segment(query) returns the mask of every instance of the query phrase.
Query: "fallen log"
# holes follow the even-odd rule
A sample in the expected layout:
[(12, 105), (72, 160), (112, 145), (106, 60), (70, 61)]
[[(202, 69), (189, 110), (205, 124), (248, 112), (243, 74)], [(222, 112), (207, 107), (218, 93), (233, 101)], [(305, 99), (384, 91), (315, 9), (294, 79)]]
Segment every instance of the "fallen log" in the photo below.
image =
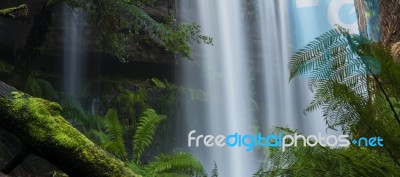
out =
[(23, 143), (26, 148), (32, 153), (47, 160), (51, 163), (70, 176), (89, 177), (133, 177), (140, 176), (135, 173), (123, 162), (97, 146), (77, 130), (67, 121), (60, 115), (61, 107), (56, 103), (39, 98), (32, 97), (17, 90), (0, 81), (0, 128), (5, 130), (17, 136)]

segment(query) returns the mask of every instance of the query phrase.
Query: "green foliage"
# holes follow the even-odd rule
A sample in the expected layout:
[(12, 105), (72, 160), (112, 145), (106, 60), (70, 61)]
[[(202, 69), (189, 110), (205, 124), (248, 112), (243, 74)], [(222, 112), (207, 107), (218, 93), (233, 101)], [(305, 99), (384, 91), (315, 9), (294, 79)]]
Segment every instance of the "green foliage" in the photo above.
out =
[(156, 157), (156, 161), (152, 162), (151, 162), (144, 168), (147, 173), (146, 177), (147, 176), (156, 176), (161, 176), (172, 173), (177, 174), (181, 173), (182, 174), (186, 174), (186, 176), (205, 176), (203, 168), (200, 162), (194, 157), (191, 154), (187, 153), (179, 152), (172, 155), (165, 155), (163, 154)]
[(114, 109), (109, 109), (111, 110), (108, 110), (106, 115), (105, 118), (105, 126), (106, 134), (108, 138), (109, 142), (103, 144), (103, 147), (110, 152), (111, 152), (118, 157), (123, 160), (126, 160), (127, 155), (124, 144), (123, 132), (123, 128), (119, 121), (117, 113)]
[[(299, 140), (298, 143), (301, 146), (294, 147), (290, 147), (284, 151), (279, 148), (271, 147), (266, 150), (267, 156), (262, 169), (254, 175), (262, 177), (266, 176), (270, 177), (281, 176), (303, 177), (308, 176), (325, 176), (329, 177), (344, 176), (400, 176), (400, 170), (390, 157), (383, 156), (373, 148), (352, 146), (348, 148), (331, 148), (319, 146), (313, 147), (302, 147), (303, 141)], [(279, 128), (285, 134), (293, 134), (294, 132), (290, 130)]]
[(270, 149), (266, 165), (257, 175), (262, 176), (399, 176), (400, 171), (399, 167), (400, 152), (398, 151), (400, 134), (399, 106), (400, 92), (400, 64), (395, 62), (391, 54), (383, 45), (363, 38), (357, 35), (351, 34), (346, 30), (340, 27), (322, 35), (298, 52), (294, 54), (289, 65), (291, 79), (300, 75), (305, 75), (308, 79), (309, 88), (314, 92), (314, 98), (304, 112), (309, 112), (321, 108), (328, 126), (333, 129), (339, 127), (352, 138), (380, 136), (384, 139), (384, 148), (361, 148), (352, 146), (342, 149), (332, 149), (321, 147), (301, 147), (291, 148), (283, 153), (276, 149)]
[[(117, 109), (110, 109), (104, 117), (95, 115), (85, 112), (84, 108), (76, 98), (61, 94), (60, 103), (65, 107), (63, 113), (67, 117), (71, 119), (73, 124), (80, 128), (81, 131), (99, 145), (112, 154), (125, 161), (132, 170), (144, 176), (191, 176), (195, 175), (200, 176), (204, 176), (203, 169), (199, 161), (194, 157), (189, 154), (179, 152), (173, 155), (159, 155), (153, 161), (147, 162), (142, 162), (141, 158), (145, 151), (153, 142), (156, 131), (162, 131), (162, 128), (169, 128), (165, 126), (159, 129), (160, 122), (166, 119), (166, 116), (157, 114), (155, 110), (149, 108), (152, 104), (156, 106), (158, 105), (166, 107), (172, 106), (174, 93), (175, 86), (165, 81), (161, 81), (157, 79), (152, 79), (150, 83), (146, 81), (144, 85), (132, 84), (125, 86), (121, 84), (113, 84), (112, 88), (107, 86), (108, 90), (112, 93), (106, 93), (114, 96), (111, 105), (117, 105)], [(153, 97), (149, 97), (150, 93)], [(130, 90), (126, 89), (128, 86)]]
[[(394, 63), (390, 54), (384, 47), (379, 44), (366, 40), (359, 36), (350, 34), (342, 28), (339, 28), (328, 32), (319, 37), (294, 55), (290, 63), (290, 71), (291, 79), (298, 75), (307, 74), (309, 86), (314, 93), (314, 98), (306, 110), (307, 113), (322, 107), (328, 125), (332, 128), (336, 126), (341, 126), (345, 131), (349, 132), (351, 126), (359, 120), (361, 110), (355, 110), (371, 106), (373, 107), (377, 106), (375, 102), (370, 102), (374, 99), (382, 99), (376, 98), (387, 94), (385, 89), (395, 90), (399, 87), (398, 83), (399, 64)], [(372, 83), (380, 85), (385, 84), (385, 88), (368, 89)], [(380, 72), (379, 78), (389, 78), (390, 82), (383, 82), (376, 78), (376, 74)], [(386, 113), (393, 114), (393, 110)], [(398, 98), (400, 94), (394, 93)], [(373, 79), (369, 78), (373, 75)], [(391, 115), (392, 119), (395, 116)]]
[(152, 78), (151, 80), (154, 84), (156, 87), (164, 89), (167, 88), (166, 84), (158, 79), (156, 78)]
[(83, 107), (78, 99), (69, 95), (64, 93), (60, 93), (60, 98), (58, 102), (63, 108), (62, 114), (64, 118), (68, 119), (72, 121), (76, 128), (83, 132), (86, 132), (91, 129), (94, 129), (98, 123), (98, 122), (95, 117), (92, 117), (92, 115), (88, 114)]
[(150, 106), (159, 112), (164, 114), (166, 115), (170, 115), (174, 114), (175, 107), (174, 107), (176, 102), (178, 101), (176, 94), (178, 92), (178, 88), (173, 84), (165, 80), (163, 81), (158, 80), (160, 79), (153, 78), (151, 80), (154, 86), (152, 86), (149, 90), (152, 97), (150, 99), (149, 97), (149, 102)]
[(203, 168), (200, 162), (194, 157), (191, 154), (179, 152), (172, 155), (160, 155), (155, 158), (155, 161), (148, 163), (147, 165), (140, 162), (140, 158), (144, 151), (151, 144), (158, 125), (161, 121), (165, 119), (165, 116), (159, 115), (152, 109), (148, 109), (143, 112), (138, 125), (137, 125), (135, 133), (133, 137), (133, 159), (128, 159), (125, 147), (124, 132), (127, 128), (120, 122), (117, 113), (114, 109), (108, 110), (106, 115), (100, 123), (100, 127), (90, 127), (94, 129), (88, 129), (87, 134), (106, 150), (121, 159), (127, 162), (127, 165), (134, 171), (144, 176), (191, 176), (195, 175), (200, 176), (204, 176)]
[(120, 115), (124, 115), (121, 119), (125, 125), (134, 126), (135, 126), (136, 122), (136, 120), (138, 120), (140, 115), (145, 109), (149, 107), (147, 103), (148, 101), (147, 90), (142, 87), (141, 86), (137, 92), (133, 92), (129, 90), (126, 89), (122, 89), (120, 95), (116, 98), (116, 103), (119, 108)]
[(383, 157), (373, 150), (369, 148), (357, 148), (353, 147), (344, 149), (332, 149), (319, 146), (315, 147), (303, 147), (297, 147), (291, 148), (284, 152), (279, 151), (278, 148), (270, 151), (269, 161), (266, 164), (266, 170), (259, 171), (255, 176), (266, 176), (270, 177), (279, 176), (304, 177), (319, 176), (333, 177), (342, 176), (390, 176), (394, 177), (400, 175), (400, 171), (396, 165), (388, 158)]
[(24, 91), (29, 94), (35, 97), (38, 97), (50, 100), (55, 101), (59, 99), (59, 96), (57, 92), (49, 82), (42, 79), (41, 79), (30, 77), (25, 85), (25, 87)]
[[(89, 101), (90, 98), (95, 97), (99, 100), (100, 110), (109, 108), (113, 108), (117, 110), (119, 119), (124, 128), (124, 136), (126, 140), (126, 145), (132, 144), (131, 140), (135, 132), (135, 128), (138, 124), (144, 111), (150, 108), (154, 110), (158, 113), (174, 119), (176, 112), (175, 106), (178, 101), (180, 101), (177, 97), (178, 88), (173, 84), (172, 84), (167, 81), (154, 78), (143, 81), (102, 81), (92, 84), (86, 84), (86, 96)], [(170, 150), (173, 146), (173, 136), (169, 134), (171, 133), (175, 122), (173, 119), (167, 121), (159, 126), (154, 141), (150, 147), (149, 146), (151, 152), (162, 152)], [(101, 91), (95, 95), (91, 95), (89, 91), (94, 89), (98, 89)], [(131, 148), (127, 147), (128, 155), (131, 159), (132, 155)], [(157, 86), (153, 81), (159, 81)]]
[[(138, 176), (125, 166), (121, 161), (114, 158), (110, 158), (109, 154), (105, 153), (92, 142), (71, 126), (72, 125), (60, 115), (61, 111), (61, 107), (56, 103), (39, 98), (29, 97), (20, 92), (11, 92), (13, 99), (8, 99), (0, 98), (0, 104), (2, 107), (6, 107), (7, 113), (13, 119), (7, 119), (5, 120), (17, 125), (21, 125), (29, 139), (26, 143), (40, 143), (44, 146), (48, 145), (51, 147), (55, 147), (59, 148), (63, 151), (72, 153), (87, 163), (96, 164), (100, 165), (106, 171), (112, 174), (121, 174), (118, 176)], [(98, 161), (102, 161), (99, 164)]]
[(143, 32), (145, 32), (147, 38), (148, 38), (162, 46), (168, 51), (178, 53), (185, 57), (190, 57), (191, 50), (190, 43), (194, 42), (210, 44), (213, 42), (211, 38), (200, 34), (200, 26), (193, 24), (178, 24), (174, 21), (168, 24), (164, 24), (156, 21), (148, 15), (144, 9), (140, 8), (142, 1), (140, 0), (102, 0), (98, 1), (68, 0), (66, 1), (73, 6), (82, 7), (88, 12), (88, 16), (91, 22), (97, 26), (94, 31), (99, 39), (99, 44), (104, 49), (114, 54), (124, 61), (129, 57), (129, 48), (134, 47), (143, 37)]
[(155, 111), (151, 109), (148, 109), (144, 112), (143, 112), (142, 116), (138, 125), (136, 128), (136, 130), (135, 134), (133, 138), (133, 161), (137, 164), (139, 164), (141, 156), (146, 148), (152, 143), (153, 137), (157, 128), (158, 124), (163, 120), (165, 119), (165, 116), (158, 115)]

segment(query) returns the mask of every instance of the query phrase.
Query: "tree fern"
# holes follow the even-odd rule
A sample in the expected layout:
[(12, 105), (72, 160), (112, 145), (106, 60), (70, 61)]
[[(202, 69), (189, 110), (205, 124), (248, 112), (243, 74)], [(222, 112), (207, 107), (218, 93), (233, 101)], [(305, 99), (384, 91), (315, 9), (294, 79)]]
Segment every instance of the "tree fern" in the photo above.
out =
[(157, 127), (160, 122), (165, 119), (165, 116), (159, 115), (152, 109), (147, 109), (147, 110), (143, 112), (142, 116), (138, 125), (136, 128), (135, 134), (133, 138), (133, 161), (138, 164), (139, 164), (141, 156), (146, 148), (151, 144), (154, 135)]
[[(388, 164), (395, 164), (400, 165), (400, 152), (398, 152), (400, 133), (399, 107), (398, 100), (400, 96), (400, 65), (395, 62), (389, 50), (379, 43), (367, 40), (357, 35), (352, 34), (340, 27), (321, 36), (294, 55), (289, 65), (291, 73), (291, 79), (302, 74), (306, 74), (310, 88), (314, 93), (313, 99), (305, 111), (309, 112), (318, 109), (322, 109), (326, 122), (330, 128), (341, 127), (344, 132), (355, 138), (373, 136), (382, 136), (385, 140), (384, 148), (380, 148), (375, 151), (358, 152), (352, 147), (348, 149), (336, 149), (332, 150), (323, 148), (316, 152), (310, 152), (306, 155), (311, 157), (315, 154), (333, 154), (331, 163), (348, 164), (354, 165), (346, 170), (356, 175), (372, 176), (364, 167), (368, 166), (376, 174), (381, 177), (384, 172), (374, 168), (381, 166), (390, 169), (388, 175), (397, 176), (398, 169)], [(299, 159), (293, 159), (295, 163), (288, 163), (284, 166), (278, 167), (278, 171), (301, 161), (302, 156), (298, 154)], [(364, 160), (360, 163), (352, 154), (356, 156), (374, 159), (375, 161)], [(329, 159), (314, 159), (316, 164), (308, 164), (312, 167), (318, 166), (318, 160), (322, 162)], [(334, 176), (333, 172), (325, 171), (322, 167), (319, 171)], [(349, 157), (344, 159), (338, 158), (348, 152)], [(318, 174), (318, 169), (309, 168), (313, 172)], [(291, 170), (300, 172), (301, 169), (290, 168)], [(339, 168), (334, 172), (341, 172)], [(373, 157), (366, 154), (370, 152)], [(289, 174), (291, 171), (283, 170)], [(307, 174), (304, 170), (300, 173)], [(377, 161), (380, 157), (383, 161)]]
[[(291, 79), (302, 74), (307, 74), (310, 89), (315, 93), (314, 98), (309, 106), (305, 111), (307, 112), (315, 110), (322, 107), (325, 115), (331, 114), (339, 111), (348, 109), (338, 95), (342, 95), (341, 99), (351, 95), (358, 97), (360, 102), (366, 102), (372, 99), (368, 89), (368, 79), (369, 75), (375, 76), (377, 74), (389, 76), (394, 80), (399, 80), (397, 76), (393, 79), (393, 75), (399, 73), (398, 69), (398, 64), (394, 64), (393, 59), (388, 51), (382, 46), (376, 43), (367, 40), (357, 35), (352, 35), (346, 30), (339, 27), (317, 38), (303, 49), (294, 54), (289, 65)], [(328, 124), (332, 127), (340, 125), (345, 126), (347, 120), (335, 121), (327, 120), (327, 122), (336, 122), (336, 124)], [(350, 89), (346, 92), (354, 92), (354, 94), (350, 94), (343, 96), (345, 94), (334, 94), (342, 91), (337, 88)], [(381, 85), (379, 79), (375, 78), (374, 81)], [(384, 94), (386, 88), (379, 88)], [(349, 121), (354, 119), (354, 113)], [(387, 87), (393, 88), (393, 84)], [(337, 85), (343, 85), (342, 87)]]

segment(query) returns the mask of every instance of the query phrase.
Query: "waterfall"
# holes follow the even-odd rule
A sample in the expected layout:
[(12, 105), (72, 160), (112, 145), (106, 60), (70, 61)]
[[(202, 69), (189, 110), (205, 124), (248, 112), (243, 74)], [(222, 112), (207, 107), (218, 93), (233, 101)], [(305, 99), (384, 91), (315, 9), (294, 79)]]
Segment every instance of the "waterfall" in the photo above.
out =
[(86, 22), (84, 12), (80, 9), (72, 8), (65, 4), (63, 6), (63, 27), (64, 31), (63, 38), (64, 47), (63, 62), (63, 87), (65, 92), (70, 95), (74, 96), (78, 96), (80, 90), (82, 85), (84, 62), (86, 47), (85, 37), (84, 33)]
[[(253, 117), (252, 113), (250, 68), (248, 61), (250, 51), (246, 50), (249, 34), (245, 31), (246, 24), (244, 20), (245, 14), (242, 10), (243, 5), (241, 0), (182, 0), (179, 5), (180, 14), (182, 21), (194, 21), (202, 27), (202, 31), (213, 38), (214, 42), (213, 46), (200, 45), (193, 48), (194, 52), (194, 62), (184, 62), (182, 68), (182, 82), (192, 88), (202, 89), (205, 92), (207, 101), (204, 106), (195, 105), (191, 106), (187, 105), (184, 116), (188, 120), (187, 126), (188, 130), (195, 130), (201, 134), (226, 135), (230, 133), (249, 134), (253, 134), (253, 123), (250, 118)], [(256, 158), (254, 152), (247, 152), (240, 148), (200, 148), (192, 152), (199, 157), (207, 169), (211, 169), (213, 160), (217, 163), (220, 176), (249, 176), (257, 170), (259, 163)], [(194, 109), (200, 109), (200, 107), (204, 107), (204, 112), (201, 116), (193, 114)], [(199, 67), (199, 70), (193, 68)]]
[[(213, 38), (214, 45), (193, 45), (193, 61), (182, 61), (179, 67), (178, 77), (183, 85), (192, 89), (204, 91), (205, 101), (194, 101), (185, 105), (181, 111), (183, 119), (183, 131), (179, 132), (181, 141), (186, 140), (179, 145), (186, 148), (199, 158), (208, 172), (212, 169), (214, 160), (216, 162), (220, 176), (244, 177), (251, 176), (259, 169), (263, 156), (262, 151), (258, 150), (247, 152), (243, 148), (217, 147), (188, 147), (186, 136), (190, 130), (196, 130), (196, 134), (209, 135), (225, 135), (235, 133), (252, 135), (257, 132), (265, 134), (270, 132), (276, 127), (287, 127), (298, 130), (305, 134), (326, 133), (326, 125), (319, 112), (304, 116), (303, 111), (311, 98), (311, 94), (307, 87), (305, 80), (296, 80), (289, 82), (288, 64), (292, 50), (287, 1), (275, 0), (260, 0), (252, 1), (230, 0), (182, 0), (177, 2), (179, 21), (185, 23), (195, 23), (201, 26), (202, 33)], [(190, 95), (185, 95), (183, 99), (192, 99)], [(244, 8), (253, 7), (250, 11)]]
[(275, 0), (258, 0), (257, 6), (259, 7), (258, 14), (259, 28), (261, 40), (261, 73), (262, 90), (264, 98), (262, 99), (263, 105), (262, 114), (265, 120), (259, 120), (264, 123), (264, 129), (272, 129), (275, 127), (288, 127), (294, 130), (299, 130), (304, 134), (316, 134), (321, 133), (325, 134), (326, 130), (326, 126), (321, 114), (318, 112), (309, 113), (306, 117), (303, 113), (303, 111), (310, 100), (312, 96), (311, 92), (308, 90), (306, 80), (304, 79), (289, 81), (290, 76), (288, 66), (292, 51), (291, 36), (290, 38), (291, 29), (289, 22), (288, 6), (287, 1)]

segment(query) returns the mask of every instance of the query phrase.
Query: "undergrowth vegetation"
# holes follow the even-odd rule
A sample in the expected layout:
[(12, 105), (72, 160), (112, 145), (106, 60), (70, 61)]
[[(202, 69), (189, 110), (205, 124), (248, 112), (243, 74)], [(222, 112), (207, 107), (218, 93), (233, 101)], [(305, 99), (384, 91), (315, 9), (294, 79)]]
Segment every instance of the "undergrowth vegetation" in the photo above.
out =
[[(400, 122), (399, 118), (400, 108), (400, 66), (387, 48), (381, 44), (351, 33), (340, 27), (324, 34), (293, 55), (290, 65), (291, 78), (304, 77), (308, 79), (309, 87), (314, 93), (314, 97), (304, 113), (322, 109), (326, 124), (332, 129), (340, 129), (351, 138), (370, 137), (382, 137), (384, 141), (384, 147), (360, 147), (352, 144), (346, 148), (332, 148), (319, 146), (315, 147), (293, 147), (284, 152), (277, 148), (269, 148), (266, 152), (266, 158), (263, 166), (255, 176), (394, 176), (400, 176), (400, 152), (398, 148), (400, 144)], [(279, 129), (289, 134), (294, 134), (291, 130)]]
[[(44, 98), (58, 102), (63, 107), (62, 114), (70, 123), (98, 145), (126, 163), (132, 170), (144, 176), (207, 176), (200, 162), (194, 156), (189, 153), (175, 151), (170, 154), (158, 154), (150, 153), (152, 157), (143, 158), (144, 153), (149, 149), (151, 145), (162, 146), (161, 142), (153, 143), (157, 131), (164, 131), (160, 128), (160, 124), (167, 119), (167, 116), (158, 114), (151, 106), (165, 109), (159, 109), (168, 114), (172, 114), (172, 109), (175, 103), (174, 99), (177, 88), (173, 85), (167, 82), (156, 79), (140, 84), (129, 86), (115, 83), (105, 85), (107, 94), (100, 98), (101, 102), (109, 102), (101, 105), (102, 109), (110, 107), (103, 115), (94, 113), (87, 110), (80, 99), (69, 95), (65, 93), (56, 91), (49, 82), (38, 78), (30, 78), (24, 90), (33, 96)], [(94, 96), (92, 95), (85, 95), (88, 97)]]

